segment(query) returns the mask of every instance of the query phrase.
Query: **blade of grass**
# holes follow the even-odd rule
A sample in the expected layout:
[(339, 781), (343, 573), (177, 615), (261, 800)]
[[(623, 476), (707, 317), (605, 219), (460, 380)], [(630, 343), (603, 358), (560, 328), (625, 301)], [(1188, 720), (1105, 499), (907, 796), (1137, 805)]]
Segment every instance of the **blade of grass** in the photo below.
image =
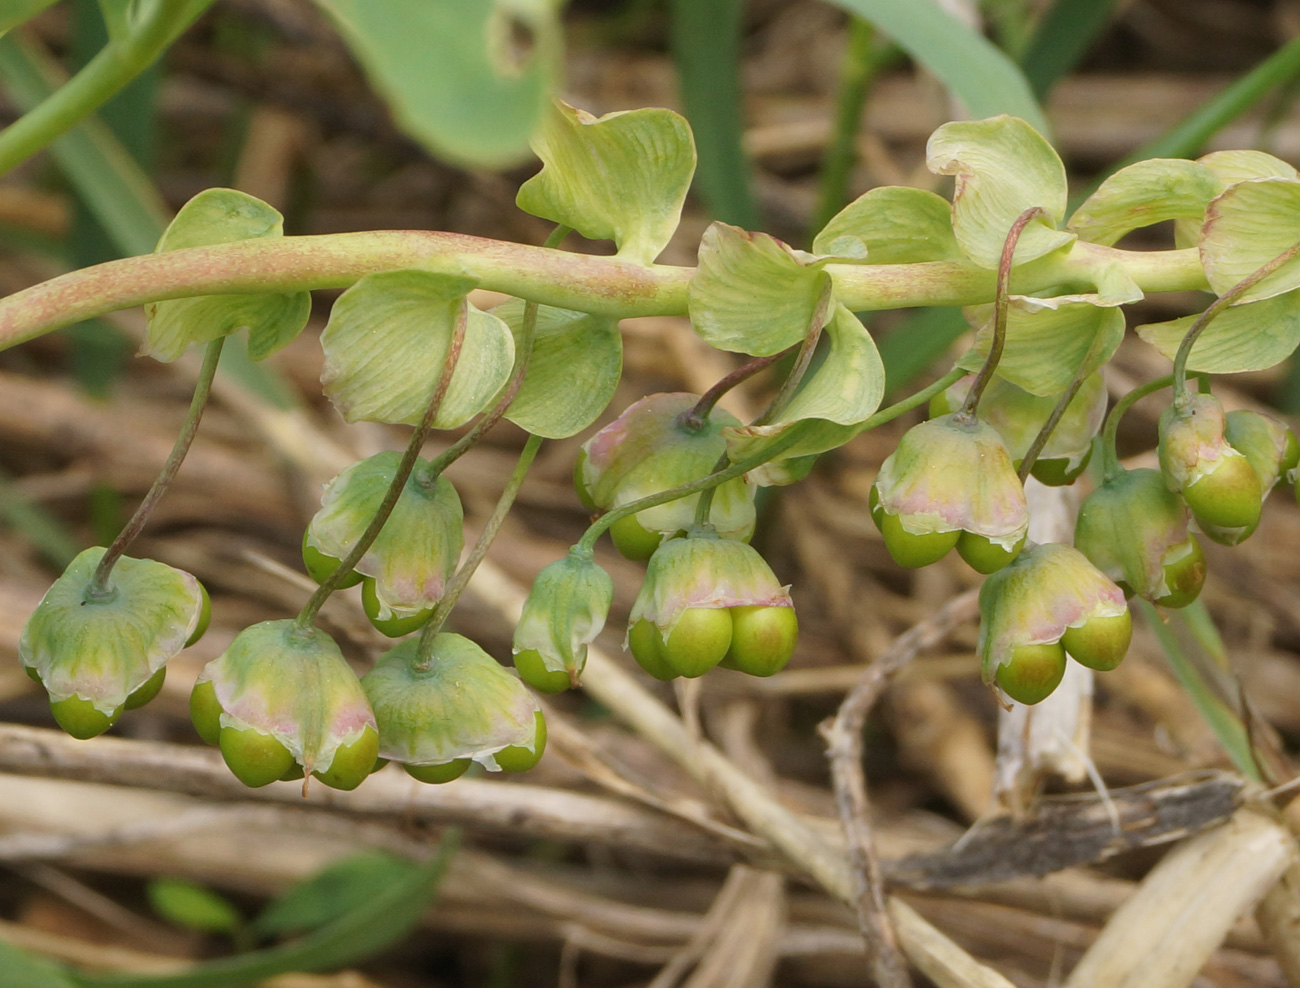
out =
[(61, 570), (68, 565), (82, 548), (61, 523), (39, 506), (26, 499), (14, 488), (11, 478), (6, 472), (0, 471), (0, 517), (12, 531), (30, 544), (54, 567)]
[(1058, 81), (1076, 68), (1108, 23), (1118, 0), (1057, 0), (1045, 14), (1018, 62), (1034, 93), (1041, 101)]
[(1164, 617), (1150, 603), (1134, 598), (1138, 611), (1155, 634), (1178, 681), (1209, 726), (1238, 770), (1248, 778), (1259, 781), (1260, 775), (1251, 747), (1249, 736), (1240, 716), (1232, 706), (1223, 699), (1222, 672), (1213, 656), (1202, 647), (1185, 616), (1178, 611), (1166, 611)]
[(891, 330), (877, 341), (879, 353), (885, 368), (887, 394), (895, 395), (909, 387), (915, 379), (941, 358), (948, 349), (969, 327), (959, 308), (926, 308), (910, 313)]
[(742, 146), (744, 115), (740, 78), (739, 54), (744, 0), (673, 0), (671, 7), (671, 46), (680, 84), (682, 103), (694, 133), (698, 158), (695, 184), (706, 206), (715, 218), (753, 231), (761, 224), (751, 190), (749, 165)]
[(13, 28), (27, 21), (55, 2), (55, 0), (6, 0), (4, 7), (0, 11), (0, 37)]
[(1025, 78), (1017, 66), (989, 41), (952, 17), (932, 0), (830, 0), (836, 5), (871, 22), (944, 83), (951, 93), (962, 101), (973, 117), (980, 118), (1006, 113), (1021, 117), (1050, 139), (1049, 125)]

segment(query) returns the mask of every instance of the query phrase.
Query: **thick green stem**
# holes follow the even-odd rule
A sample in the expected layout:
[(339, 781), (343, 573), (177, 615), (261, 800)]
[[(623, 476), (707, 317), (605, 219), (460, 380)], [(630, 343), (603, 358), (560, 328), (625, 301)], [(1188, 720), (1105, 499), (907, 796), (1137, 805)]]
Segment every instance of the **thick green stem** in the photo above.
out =
[(372, 519), (351, 549), (329, 576), (323, 581), (295, 619), (299, 629), (306, 630), (313, 625), (316, 615), (329, 597), (352, 571), (376, 539), (398, 502), (419, 456), (428, 433), (449, 388), (462, 348), (468, 316), (468, 303), (463, 300), (442, 370), (421, 420), (415, 429), (399, 463), (393, 479)]
[(1006, 237), (1000, 259), (995, 290), (992, 340), (987, 358), (971, 385), (963, 406), (957, 415), (963, 419), (973, 420), (982, 394), (991, 381), (1004, 350), (1009, 299), (1009, 285), (1015, 249), (1022, 234), (1029, 222), (1045, 214), (1041, 207), (1031, 207), (1021, 213), (1013, 223)]
[[(686, 315), (687, 286), (694, 269), (662, 265), (638, 266), (609, 257), (586, 255), (455, 234), (429, 231), (374, 231), (368, 232), (253, 240), (125, 258), (75, 271), (0, 299), (0, 350), (69, 324), (148, 302), (207, 294), (287, 293), (322, 288), (345, 288), (369, 273), (413, 267), (477, 277), (481, 286), (555, 306), (619, 318), (646, 315)], [(918, 306), (957, 306), (986, 303), (994, 297), (995, 273), (967, 262), (945, 261), (887, 265), (828, 264), (836, 299), (856, 312)], [(1076, 242), (1070, 250), (1018, 266), (1010, 281), (1010, 291), (1031, 293), (1085, 278), (1104, 265), (1120, 264), (1144, 293), (1206, 288), (1207, 284), (1196, 249), (1138, 252)]]
[(419, 657), (418, 668), (429, 669), (436, 657), (432, 653), (433, 643), (458, 599), (494, 541), (519, 492), (527, 473), (541, 446), (542, 437), (530, 434), (520, 455), (515, 468), (507, 482), (493, 512), (481, 533), (469, 557), (456, 573), (421, 633), (418, 650)]
[(141, 531), (182, 465), (196, 435), (205, 409), (222, 351), (225, 338), (219, 337), (207, 344), (197, 382), (188, 412), (165, 464), (136, 511), (101, 558), (90, 584), (89, 591), (92, 595), (101, 596), (109, 593), (109, 581), (114, 565)]
[(1120, 474), (1123, 468), (1119, 464), (1116, 448), (1117, 433), (1120, 420), (1132, 405), (1146, 396), (1173, 384), (1174, 376), (1170, 374), (1146, 383), (1130, 392), (1118, 401), (1109, 412), (1102, 431), (1103, 475), (1105, 480), (1109, 480)]
[(44, 148), (99, 107), (152, 64), (171, 43), (211, 5), (212, 0), (155, 0), (126, 37), (112, 41), (79, 72), (50, 96), (0, 133), (0, 174), (6, 173)]

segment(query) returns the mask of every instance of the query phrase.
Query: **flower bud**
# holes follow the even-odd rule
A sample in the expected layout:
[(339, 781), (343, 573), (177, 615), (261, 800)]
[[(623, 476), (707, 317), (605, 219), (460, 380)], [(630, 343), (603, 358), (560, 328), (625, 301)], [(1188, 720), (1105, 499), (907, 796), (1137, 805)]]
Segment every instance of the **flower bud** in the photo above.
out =
[[(1102, 375), (1098, 371), (1085, 378), (1079, 390), (1069, 403), (1031, 470), (1032, 476), (1048, 486), (1062, 486), (1072, 483), (1085, 469), (1090, 458), (1093, 439), (1103, 425), (1108, 399)], [(1006, 445), (1016, 469), (1056, 407), (1060, 396), (1037, 396), (995, 374), (981, 397), (977, 411), (978, 417), (996, 430)], [(955, 413), (962, 408), (975, 375), (967, 375), (930, 400), (931, 416)]]
[(1206, 573), (1204, 554), (1197, 539), (1188, 532), (1189, 509), (1167, 486), (1161, 472), (1144, 468), (1123, 472), (1106, 480), (1080, 507), (1075, 530), (1075, 546), (1108, 577), (1116, 582), (1123, 590), (1165, 607), (1184, 607), (1199, 595)]
[(1159, 425), (1159, 461), (1167, 485), (1186, 501), (1202, 530), (1212, 539), (1230, 545), (1239, 543), (1253, 532), (1260, 518), (1262, 499), (1261, 480), (1248, 459), (1231, 445), (1225, 436), (1226, 420), (1222, 406), (1214, 396), (1203, 394), (1187, 394), (1178, 399), (1162, 413)]
[(1063, 677), (1066, 652), (1093, 669), (1113, 669), (1122, 660), (1131, 639), (1131, 619), (1121, 590), (1074, 548), (1057, 544), (1029, 545), (1015, 561), (986, 580), (979, 597), (981, 620), (979, 644), (984, 682), (1010, 698), (1026, 704), (1037, 703), (1052, 693)]
[(783, 667), (792, 655), (797, 641), (797, 625), (787, 587), (782, 587), (759, 553), (744, 543), (698, 534), (668, 541), (651, 557), (644, 584), (630, 614), (628, 645), (639, 664), (650, 674), (664, 681), (678, 676), (697, 677), (725, 660), (729, 666), (754, 675), (771, 675)]
[[(427, 621), (456, 568), (463, 545), (463, 511), (454, 487), (444, 476), (430, 478), (428, 460), (418, 460), (391, 514), (376, 539), (356, 565), (355, 572), (363, 577), (363, 606), (375, 627), (392, 638), (413, 632)], [(327, 576), (354, 546), (378, 510), (397, 471), (402, 455), (392, 451), (379, 453), (348, 467), (328, 484), (322, 498), (322, 507), (312, 520), (304, 537), (304, 558), (314, 575), (313, 564)]]
[(1293, 474), (1300, 459), (1300, 446), (1294, 433), (1288, 426), (1271, 416), (1251, 410), (1240, 409), (1225, 414), (1225, 437), (1232, 447), (1243, 454), (1255, 469), (1264, 496), (1283, 482), (1293, 480)]
[(18, 645), (19, 658), (30, 675), (46, 687), (55, 719), (70, 735), (84, 740), (106, 731), (126, 709), (141, 706), (161, 689), (166, 662), (201, 634), (207, 596), (194, 576), (154, 560), (121, 557), (116, 561), (106, 588), (98, 593), (90, 584), (106, 549), (94, 546), (80, 553), (51, 587), (23, 628)]
[(432, 660), (427, 669), (421, 668), (418, 640), (409, 640), (384, 653), (361, 681), (379, 723), (379, 755), (403, 764), (407, 771), (421, 781), (442, 782), (456, 778), (475, 761), (491, 770), (522, 771), (535, 765), (542, 755), (546, 742), (545, 723), (537, 703), (525, 685), (467, 637), (443, 632), (434, 638)]
[[(741, 424), (727, 411), (715, 407), (700, 428), (693, 428), (686, 420), (699, 398), (682, 392), (651, 395), (632, 404), (621, 416), (585, 442), (574, 476), (580, 497), (598, 510), (609, 510), (710, 475), (727, 450), (722, 428)], [(692, 527), (698, 494), (644, 510), (611, 526), (610, 534), (617, 548), (630, 559), (647, 560), (664, 538)], [(740, 477), (716, 487), (708, 519), (720, 537), (747, 541), (754, 529), (753, 485)]]
[(566, 558), (550, 564), (537, 576), (514, 634), (513, 650), (516, 669), (527, 684), (544, 693), (557, 693), (576, 685), (586, 661), (587, 647), (603, 629), (613, 597), (613, 582), (607, 573), (594, 562), (590, 552), (574, 548)]
[(379, 751), (376, 721), (359, 682), (333, 639), (317, 628), (301, 628), (294, 620), (277, 620), (254, 625), (237, 635), (225, 652), (201, 671), (191, 696), (191, 714), (197, 731), (205, 741), (218, 744), (229, 769), (247, 786), (258, 787), (283, 778), (311, 774), (332, 788), (354, 789), (373, 769)]
[(1024, 541), (1028, 526), (1028, 512), (1024, 491), (1003, 441), (991, 426), (955, 413), (934, 418), (910, 429), (882, 465), (872, 496), (872, 514), (895, 561), (906, 567), (924, 566), (936, 561), (955, 545), (968, 563), (982, 573), (992, 572), (1014, 559)]

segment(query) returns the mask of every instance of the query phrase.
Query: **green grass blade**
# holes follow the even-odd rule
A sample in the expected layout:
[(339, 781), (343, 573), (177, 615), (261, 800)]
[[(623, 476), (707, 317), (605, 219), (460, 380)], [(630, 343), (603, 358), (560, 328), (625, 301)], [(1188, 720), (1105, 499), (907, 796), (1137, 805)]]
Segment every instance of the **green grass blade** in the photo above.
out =
[(13, 28), (25, 22), (55, 2), (55, 0), (6, 0), (0, 12), (0, 37)]
[(944, 83), (951, 93), (961, 100), (974, 118), (982, 118), (1004, 113), (1020, 117), (1050, 139), (1050, 127), (1025, 77), (1014, 63), (988, 40), (971, 30), (948, 14), (932, 0), (830, 0), (835, 4), (872, 22)]
[(62, 524), (38, 505), (23, 497), (15, 488), (8, 474), (0, 471), (0, 518), (16, 534), (37, 549), (44, 558), (58, 570), (67, 566), (82, 548), (77, 541)]
[(1057, 0), (1044, 16), (1019, 61), (1020, 66), (1034, 93), (1041, 101), (1058, 81), (1076, 68), (1108, 23), (1118, 0)]
[(740, 78), (739, 55), (743, 0), (673, 0), (671, 11), (671, 47), (678, 74), (683, 106), (693, 131), (698, 155), (695, 187), (713, 217), (752, 231), (761, 224), (750, 186), (750, 168), (743, 149), (744, 112)]
[(956, 339), (970, 328), (959, 308), (926, 308), (910, 313), (889, 332), (878, 339), (878, 349), (885, 368), (887, 394), (896, 395), (908, 387), (949, 349)]

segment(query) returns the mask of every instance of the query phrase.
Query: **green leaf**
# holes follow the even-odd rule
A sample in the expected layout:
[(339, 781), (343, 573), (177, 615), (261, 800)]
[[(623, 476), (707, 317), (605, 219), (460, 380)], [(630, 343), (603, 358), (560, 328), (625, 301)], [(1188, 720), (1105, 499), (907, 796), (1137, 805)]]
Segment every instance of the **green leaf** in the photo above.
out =
[(1001, 113), (1013, 114), (1028, 121), (1040, 132), (1048, 132), (1048, 124), (1023, 75), (1011, 60), (986, 39), (951, 16), (940, 5), (928, 0), (831, 0), (837, 5), (875, 24), (932, 73), (962, 102), (973, 117), (986, 117)]
[(544, 164), (542, 170), (522, 185), (515, 200), (522, 210), (570, 227), (589, 239), (614, 240), (620, 257), (637, 264), (651, 264), (675, 232), (696, 162), (692, 133), (685, 119), (670, 110), (651, 108), (608, 114), (599, 118), (556, 100), (532, 146)]
[(333, 862), (314, 875), (294, 885), (267, 906), (252, 924), (253, 931), (263, 938), (282, 937), (301, 934), (342, 918), (363, 906), (390, 886), (399, 882), (411, 869), (410, 862), (383, 852), (375, 851), (361, 853)]
[(1073, 214), (1066, 227), (1084, 241), (1111, 246), (1132, 230), (1168, 220), (1191, 219), (1200, 224), (1209, 201), (1223, 191), (1223, 182), (1206, 165), (1180, 159), (1152, 159), (1126, 167), (1109, 177)]
[[(884, 392), (884, 368), (872, 337), (854, 314), (841, 304), (837, 304), (823, 334), (829, 346), (822, 360), (810, 370), (788, 405), (778, 411), (771, 422), (763, 425), (729, 427), (722, 430), (728, 444), (728, 455), (734, 461), (751, 456), (795, 424), (807, 420), (820, 420), (799, 442), (782, 456), (782, 461), (822, 452), (840, 445), (854, 434), (852, 427), (866, 419), (878, 408)], [(762, 483), (785, 482), (770, 464), (762, 477), (753, 478)]]
[(5, 988), (75, 988), (74, 982), (63, 969), (45, 959), (34, 956), (0, 938), (0, 970)]
[[(522, 387), (506, 413), (506, 418), (533, 434), (548, 438), (563, 438), (576, 434), (595, 421), (614, 396), (622, 371), (622, 343), (617, 321), (591, 314), (539, 305), (532, 353)], [(515, 335), (516, 347), (525, 303), (514, 298), (493, 309), (491, 314), (502, 319)]]
[[(443, 837), (436, 854), (422, 864), (410, 865), (383, 888), (360, 902), (354, 909), (295, 941), (250, 953), (196, 964), (189, 969), (173, 974), (148, 975), (130, 974), (73, 974), (70, 981), (79, 988), (226, 988), (254, 984), (290, 971), (323, 971), (343, 967), (375, 954), (409, 934), (427, 908), (458, 845), (458, 832), (452, 831)], [(32, 988), (48, 988), (39, 982)]]
[(4, 7), (0, 11), (0, 37), (13, 28), (27, 21), (55, 2), (55, 0), (6, 0)]
[[(1267, 369), (1282, 361), (1300, 345), (1300, 289), (1256, 302), (1232, 306), (1218, 314), (1199, 335), (1190, 352), (1187, 366), (1190, 371), (1217, 373), (1236, 373)], [(1182, 340), (1198, 316), (1192, 315), (1174, 320), (1139, 326), (1136, 331), (1141, 338), (1172, 360)]]
[(195, 931), (229, 933), (242, 926), (242, 916), (227, 899), (202, 885), (182, 879), (168, 877), (151, 880), (145, 888), (151, 906), (158, 915), (176, 925)]
[(852, 202), (830, 220), (814, 240), (814, 254), (849, 259), (859, 259), (872, 264), (891, 264), (960, 259), (964, 256), (953, 231), (952, 208), (948, 201), (931, 192), (907, 187), (887, 186), (871, 190)]
[[(1122, 340), (1125, 324), (1123, 312), (1116, 306), (1100, 306), (1088, 301), (1073, 300), (1050, 306), (1043, 303), (1060, 301), (1011, 296), (1008, 312), (1005, 349), (997, 368), (1000, 375), (1023, 389), (1041, 397), (1062, 393), (1079, 373), (1092, 373), (1109, 360)], [(992, 335), (992, 318), (977, 333), (975, 345), (959, 363), (962, 368), (973, 371), (978, 369), (987, 357)]]
[(326, 357), (321, 379), (326, 393), (345, 420), (413, 424), (419, 423), (442, 371), (462, 304), (468, 306), (466, 333), (450, 386), (435, 419), (434, 428), (454, 428), (486, 409), (509, 378), (514, 360), (514, 340), (505, 322), (466, 303), (465, 296), (477, 282), (471, 278), (411, 269), (368, 274), (337, 299), (320, 341)]
[(1300, 178), (1300, 172), (1290, 164), (1266, 152), (1248, 149), (1211, 152), (1199, 158), (1197, 163), (1211, 171), (1224, 186), (1259, 178), (1278, 178), (1295, 179)]
[(1056, 82), (1073, 71), (1105, 28), (1118, 0), (1056, 0), (1042, 17), (1029, 43), (1019, 59), (1019, 63), (1035, 95), (1042, 99)]
[(373, 84), (389, 105), (399, 126), (438, 156), (464, 166), (499, 168), (521, 163), (558, 79), (562, 42), (556, 0), (384, 0), (316, 0), (329, 13)]
[[(304, 328), (311, 309), (309, 292), (244, 295), (212, 295), (158, 302), (146, 305), (147, 329), (141, 352), (167, 362), (178, 358), (193, 344), (204, 343), (247, 327), (249, 335), (248, 350), (253, 360), (261, 360), (290, 342)], [(199, 193), (183, 206), (159, 239), (156, 253), (185, 248), (283, 236), (283, 218), (273, 207), (247, 194), (229, 189), (213, 188)]]
[[(1208, 205), (1200, 240), (1201, 261), (1212, 289), (1221, 295), (1300, 240), (1300, 179), (1265, 178), (1245, 181), (1231, 186)], [(1300, 287), (1300, 259), (1292, 259), (1280, 269), (1252, 287), (1240, 300), (1250, 301), (1268, 298)]]
[(957, 241), (970, 259), (987, 268), (997, 268), (1007, 235), (1017, 218), (1028, 208), (1041, 207), (1048, 219), (1036, 219), (1026, 226), (1013, 256), (1016, 264), (1032, 260), (1075, 240), (1074, 234), (1054, 229), (1064, 216), (1067, 205), (1066, 175), (1062, 162), (1050, 144), (1025, 121), (1005, 115), (986, 120), (945, 124), (935, 131), (927, 145), (927, 165), (934, 173), (956, 176), (953, 206), (953, 225)]
[(716, 221), (704, 233), (698, 255), (698, 268), (688, 287), (689, 312), (694, 329), (707, 343), (719, 349), (761, 356), (777, 354), (806, 338), (815, 320), (825, 318), (825, 307), (831, 285), (830, 276), (818, 267), (803, 264), (789, 246), (768, 235), (744, 231)]

